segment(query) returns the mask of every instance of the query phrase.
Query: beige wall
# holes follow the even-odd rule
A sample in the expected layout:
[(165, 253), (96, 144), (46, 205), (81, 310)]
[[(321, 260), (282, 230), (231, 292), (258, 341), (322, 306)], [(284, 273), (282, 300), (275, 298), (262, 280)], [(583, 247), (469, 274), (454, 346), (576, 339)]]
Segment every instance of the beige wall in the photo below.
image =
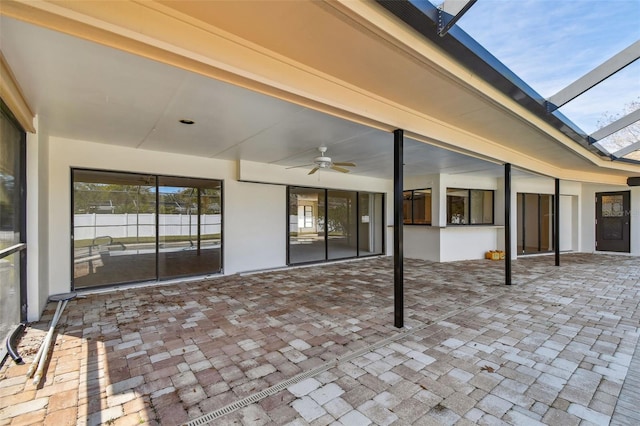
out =
[[(312, 182), (299, 179), (298, 173), (287, 174), (285, 169), (280, 167), (261, 169), (261, 174), (252, 177), (266, 183), (238, 181), (239, 171), (237, 162), (134, 149), (90, 142), (56, 138), (44, 140), (30, 133), (28, 142), (29, 204), (29, 228), (31, 237), (29, 241), (29, 320), (38, 319), (49, 295), (71, 291), (71, 168), (84, 168), (171, 175), (223, 180), (224, 212), (223, 222), (224, 256), (223, 270), (225, 274), (281, 267), (286, 265), (286, 184), (310, 185), (376, 192), (387, 192), (392, 184), (385, 180), (339, 175), (330, 171)], [(391, 218), (392, 197), (387, 194), (387, 218)]]
[[(49, 234), (49, 215), (48, 208), (49, 204), (48, 183), (48, 159), (49, 151), (46, 139), (40, 133), (27, 133), (27, 246), (28, 250), (27, 271), (27, 316), (29, 321), (38, 319), (42, 308), (46, 303), (49, 293), (49, 258), (48, 254)], [(38, 129), (38, 119), (34, 120), (34, 126)]]
[[(392, 255), (393, 194), (391, 181), (326, 173), (312, 182), (304, 179), (305, 173), (288, 175), (285, 168), (258, 164), (238, 166), (236, 162), (133, 149), (84, 141), (53, 138), (49, 140), (30, 134), (28, 140), (29, 211), (28, 215), (30, 264), (28, 273), (29, 289), (29, 320), (38, 319), (49, 295), (69, 291), (71, 283), (71, 168), (76, 167), (220, 179), (224, 181), (224, 274), (286, 266), (286, 184), (360, 190), (386, 193), (386, 253)], [(456, 187), (495, 190), (495, 206), (496, 226), (478, 227), (405, 227), (405, 256), (437, 261), (446, 261), (481, 258), (486, 249), (503, 249), (504, 239), (501, 214), (504, 196), (501, 178), (486, 178), (470, 175), (431, 175), (406, 179), (407, 188), (435, 188), (433, 200), (441, 200), (432, 207), (440, 222), (446, 221), (446, 187)], [(571, 203), (571, 208), (565, 207), (561, 243), (564, 248), (568, 238), (574, 250), (592, 252), (595, 237), (592, 226), (582, 226), (593, 222), (595, 191), (632, 190), (632, 254), (640, 255), (640, 226), (634, 225), (640, 223), (640, 188), (589, 185), (562, 181), (561, 186), (562, 199)], [(528, 179), (515, 179), (512, 183), (512, 208), (515, 213), (516, 192), (553, 193), (553, 178)], [(265, 183), (238, 181), (242, 176), (261, 180)], [(255, 211), (260, 211), (260, 221), (255, 220)], [(512, 231), (514, 246), (516, 236)]]

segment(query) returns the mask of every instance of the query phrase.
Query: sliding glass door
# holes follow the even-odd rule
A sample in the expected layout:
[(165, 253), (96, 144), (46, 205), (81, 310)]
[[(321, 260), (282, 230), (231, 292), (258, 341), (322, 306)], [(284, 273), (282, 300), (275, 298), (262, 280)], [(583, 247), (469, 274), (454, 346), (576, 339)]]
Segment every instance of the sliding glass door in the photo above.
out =
[(220, 201), (221, 183), (217, 181), (171, 177), (159, 177), (159, 227), (158, 262), (160, 279), (192, 275), (201, 275), (219, 272), (221, 263), (220, 242), (221, 233), (220, 212)]
[(324, 229), (325, 223), (325, 190), (320, 189), (292, 187), (289, 190), (289, 237), (288, 241), (289, 247), (289, 264), (295, 264), (313, 262), (325, 260), (326, 256), (325, 233)]
[(175, 277), (215, 273), (221, 270), (221, 181), (87, 170), (73, 170), (73, 280), (74, 288), (81, 288), (166, 279)]
[(383, 254), (384, 245), (383, 230), (384, 230), (383, 219), (383, 204), (384, 196), (380, 193), (360, 193), (358, 221), (359, 230), (358, 235), (358, 248), (360, 256), (375, 255)]
[(156, 177), (136, 174), (81, 170), (73, 170), (73, 265), (74, 287), (81, 288), (131, 282), (156, 279)]
[(356, 257), (358, 254), (357, 225), (358, 219), (357, 202), (358, 196), (356, 192), (346, 191), (334, 191), (330, 190), (328, 193), (328, 211), (327, 220), (328, 242), (328, 259), (338, 259)]
[(26, 252), (26, 134), (20, 127), (5, 105), (0, 100), (0, 336), (3, 338), (21, 322), (26, 320)]
[(545, 194), (518, 193), (517, 196), (517, 249), (519, 254), (530, 254), (554, 251), (553, 224), (553, 195)]
[(383, 194), (362, 192), (295, 187), (288, 187), (288, 264), (298, 264), (382, 254), (384, 249), (383, 226)]

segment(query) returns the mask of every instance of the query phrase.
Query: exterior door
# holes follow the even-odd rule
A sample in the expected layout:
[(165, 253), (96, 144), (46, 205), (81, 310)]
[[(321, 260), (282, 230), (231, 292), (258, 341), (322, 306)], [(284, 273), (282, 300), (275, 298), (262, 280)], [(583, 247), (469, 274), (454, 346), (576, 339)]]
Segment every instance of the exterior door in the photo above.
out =
[(630, 191), (622, 192), (596, 193), (596, 250), (601, 251), (626, 252), (630, 252)]

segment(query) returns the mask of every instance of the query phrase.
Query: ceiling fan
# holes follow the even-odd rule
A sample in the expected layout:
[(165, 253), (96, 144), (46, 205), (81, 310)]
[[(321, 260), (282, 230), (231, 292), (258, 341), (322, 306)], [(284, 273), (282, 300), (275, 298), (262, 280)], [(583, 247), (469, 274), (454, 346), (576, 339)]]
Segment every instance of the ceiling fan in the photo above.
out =
[[(305, 165), (304, 166), (310, 165), (314, 165), (314, 168), (307, 174), (310, 175), (315, 173), (321, 169), (325, 169), (329, 168), (342, 173), (347, 173), (350, 171), (343, 167), (356, 167), (356, 164), (352, 162), (333, 162), (331, 158), (325, 155), (327, 150), (327, 147), (322, 146), (317, 149), (320, 151), (320, 156), (314, 158), (313, 163)], [(295, 166), (298, 167), (304, 167), (302, 166)]]

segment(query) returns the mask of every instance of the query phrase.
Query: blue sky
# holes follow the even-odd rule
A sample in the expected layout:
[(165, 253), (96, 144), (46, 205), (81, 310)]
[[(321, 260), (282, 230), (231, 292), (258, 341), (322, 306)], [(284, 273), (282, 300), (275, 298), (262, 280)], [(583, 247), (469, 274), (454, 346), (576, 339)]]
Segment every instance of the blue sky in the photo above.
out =
[[(457, 24), (540, 94), (546, 98), (552, 95), (640, 38), (640, 0), (478, 0)], [(606, 115), (622, 114), (624, 106), (633, 101), (640, 101), (640, 62), (636, 61), (606, 81), (562, 107), (560, 111), (589, 134), (597, 130)]]

